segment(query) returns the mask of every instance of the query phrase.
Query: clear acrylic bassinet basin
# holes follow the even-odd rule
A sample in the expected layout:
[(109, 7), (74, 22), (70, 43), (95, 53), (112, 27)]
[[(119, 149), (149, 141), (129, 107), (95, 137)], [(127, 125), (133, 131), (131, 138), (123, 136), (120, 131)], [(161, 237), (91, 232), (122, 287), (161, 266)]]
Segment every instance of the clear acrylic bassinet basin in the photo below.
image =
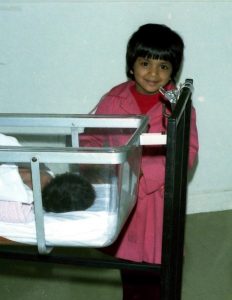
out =
[[(134, 206), (136, 201), (141, 156), (140, 135), (146, 131), (148, 122), (147, 117), (143, 116), (67, 115), (0, 114), (0, 129), (2, 134), (16, 137), (21, 146), (0, 145), (0, 164), (8, 165), (13, 164), (30, 168), (32, 173), (33, 185), (34, 213), (35, 217), (32, 221), (16, 223), (0, 222), (0, 235), (12, 241), (34, 245), (38, 245), (39, 252), (45, 253), (49, 246), (68, 246), (101, 247), (107, 246), (115, 241)], [(88, 210), (60, 213), (45, 213), (42, 208), (42, 201), (40, 181), (40, 170), (47, 168), (55, 174), (73, 172), (85, 177), (93, 186), (96, 192), (96, 197), (93, 205)]]

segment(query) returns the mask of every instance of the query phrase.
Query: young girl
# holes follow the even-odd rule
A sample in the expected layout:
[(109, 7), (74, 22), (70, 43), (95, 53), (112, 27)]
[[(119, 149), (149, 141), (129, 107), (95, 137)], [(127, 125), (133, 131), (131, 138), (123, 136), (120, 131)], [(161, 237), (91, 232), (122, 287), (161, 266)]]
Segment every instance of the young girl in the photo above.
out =
[[(97, 107), (95, 114), (146, 114), (149, 118), (149, 128), (148, 132), (165, 132), (167, 121), (162, 112), (162, 108), (164, 104), (168, 107), (168, 104), (159, 91), (159, 87), (164, 87), (166, 90), (173, 89), (182, 63), (184, 44), (182, 38), (175, 32), (166, 26), (155, 24), (147, 24), (140, 27), (130, 38), (127, 46), (126, 61), (126, 72), (129, 80), (113, 88), (102, 98)], [(156, 263), (161, 263), (162, 228), (163, 222), (164, 179), (165, 175), (165, 147), (150, 146), (144, 147), (143, 152), (141, 166), (141, 175), (139, 185), (137, 204), (117, 241), (107, 250), (116, 257), (127, 260), (139, 262)], [(155, 299), (155, 279), (149, 274), (133, 271), (126, 271), (122, 271), (123, 295), (123, 299)], [(196, 124), (196, 117), (194, 108), (193, 107), (191, 118), (190, 146), (189, 151), (189, 166), (192, 167), (198, 151), (198, 138)]]

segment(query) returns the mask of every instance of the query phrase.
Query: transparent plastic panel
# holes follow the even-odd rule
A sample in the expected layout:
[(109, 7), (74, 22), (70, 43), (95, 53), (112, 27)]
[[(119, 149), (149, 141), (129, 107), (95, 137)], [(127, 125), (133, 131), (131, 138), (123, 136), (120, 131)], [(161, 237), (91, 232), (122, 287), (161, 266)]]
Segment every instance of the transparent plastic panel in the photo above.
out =
[(82, 147), (114, 147), (125, 146), (129, 141), (133, 134), (135, 133), (136, 129), (134, 128), (86, 128), (79, 136), (79, 145)]
[[(16, 138), (19, 144), (0, 144), (0, 166), (16, 166), (24, 186), (30, 189), (33, 217), (29, 220), (18, 222), (0, 222), (0, 235), (17, 242), (38, 245), (42, 250), (48, 246), (64, 246), (103, 247), (111, 244), (118, 236), (136, 202), (140, 167), (141, 148), (139, 142), (140, 135), (146, 128), (146, 122), (141, 118), (107, 118), (67, 117), (31, 117), (26, 116), (13, 118), (0, 115), (0, 128), (4, 129), (4, 134)], [(48, 205), (45, 191), (48, 181), (54, 181), (59, 177), (68, 175), (80, 178), (86, 182), (94, 192), (94, 198), (90, 192), (90, 196), (82, 186), (80, 190), (66, 184), (59, 183), (56, 192), (61, 189), (62, 193), (53, 195), (52, 206)], [(69, 178), (68, 184), (73, 181)], [(6, 132), (9, 126), (10, 131)]]

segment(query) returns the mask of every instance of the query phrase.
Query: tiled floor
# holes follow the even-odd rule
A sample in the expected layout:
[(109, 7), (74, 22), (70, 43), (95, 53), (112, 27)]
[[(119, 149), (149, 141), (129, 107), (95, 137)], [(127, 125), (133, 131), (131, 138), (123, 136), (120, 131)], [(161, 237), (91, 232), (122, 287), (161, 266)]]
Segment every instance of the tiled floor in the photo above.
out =
[[(1, 298), (5, 300), (19, 299), (22, 300), (38, 300), (42, 299), (71, 300), (75, 299), (82, 300), (122, 300), (119, 271), (115, 270), (91, 269), (78, 268), (73, 266), (67, 266), (51, 264), (4, 260), (0, 258), (0, 274)], [(209, 213), (191, 215), (187, 216), (185, 255), (183, 286), (183, 293), (182, 300), (232, 300), (232, 211), (225, 212)], [(91, 250), (78, 250), (78, 254), (87, 253), (91, 256), (97, 254)], [(58, 249), (57, 251), (73, 252), (73, 250), (66, 249)]]

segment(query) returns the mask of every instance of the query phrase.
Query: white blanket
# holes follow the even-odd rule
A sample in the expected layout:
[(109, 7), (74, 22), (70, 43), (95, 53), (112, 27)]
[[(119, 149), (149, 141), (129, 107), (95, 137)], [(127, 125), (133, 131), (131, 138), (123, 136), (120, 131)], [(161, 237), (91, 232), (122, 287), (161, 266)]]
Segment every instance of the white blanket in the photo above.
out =
[[(1, 164), (0, 167), (0, 201), (14, 201), (23, 203), (27, 203), (29, 204), (33, 202), (33, 197), (32, 192), (23, 182), (18, 171), (18, 167), (14, 164)], [(16, 138), (2, 134), (0, 132), (0, 145), (3, 146), (20, 146), (20, 145)]]
[[(125, 210), (121, 210), (115, 209), (111, 212), (110, 200), (115, 205), (117, 201), (117, 194), (112, 192), (112, 188), (110, 184), (96, 184), (94, 187), (96, 191), (96, 198), (93, 206), (91, 206), (87, 211), (81, 211), (62, 213), (44, 213), (45, 234), (46, 244), (49, 246), (73, 246), (96, 247), (103, 247), (111, 244), (117, 236), (121, 228), (122, 222), (125, 218)], [(35, 245), (37, 244), (35, 224), (34, 219), (32, 222), (22, 223), (18, 223), (0, 222), (0, 235), (10, 240), (17, 242)]]
[(30, 204), (33, 202), (33, 197), (32, 190), (24, 184), (21, 178), (18, 169), (17, 165), (3, 164), (1, 165), (0, 166), (0, 201), (11, 201)]

